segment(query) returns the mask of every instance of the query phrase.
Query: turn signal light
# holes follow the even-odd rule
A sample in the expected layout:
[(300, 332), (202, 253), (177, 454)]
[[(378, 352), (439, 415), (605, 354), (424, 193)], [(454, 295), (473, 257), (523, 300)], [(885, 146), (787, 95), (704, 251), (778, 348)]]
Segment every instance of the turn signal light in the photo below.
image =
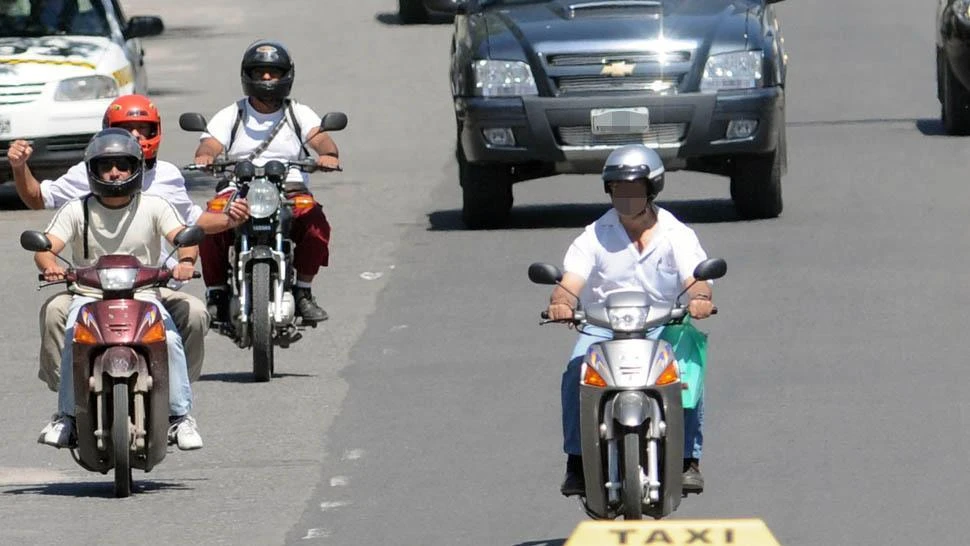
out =
[(584, 362), (583, 367), (583, 376), (582, 383), (586, 385), (597, 387), (605, 388), (607, 384), (600, 374), (591, 366)]
[(679, 381), (679, 376), (676, 361), (670, 361), (667, 366), (661, 374), (656, 382), (657, 385), (666, 385)]
[(145, 333), (141, 338), (141, 342), (146, 343), (153, 343), (163, 341), (166, 339), (166, 334), (163, 322), (160, 321), (153, 324)]
[(306, 211), (310, 209), (314, 206), (316, 202), (312, 195), (301, 194), (296, 196), (292, 199), (294, 208), (296, 212), (301, 213)]
[(77, 322), (74, 326), (73, 342), (81, 344), (92, 345), (99, 343), (95, 334), (90, 329), (81, 322)]

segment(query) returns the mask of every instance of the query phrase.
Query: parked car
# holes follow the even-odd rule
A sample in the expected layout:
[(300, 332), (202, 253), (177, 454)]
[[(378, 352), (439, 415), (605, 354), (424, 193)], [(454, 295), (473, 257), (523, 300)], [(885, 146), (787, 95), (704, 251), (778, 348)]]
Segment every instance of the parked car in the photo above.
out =
[(936, 37), (937, 94), (941, 105), (941, 116), (945, 131), (953, 135), (970, 135), (970, 0), (937, 0)]
[(622, 145), (641, 142), (657, 150), (669, 171), (684, 169), (730, 176), (730, 194), (741, 216), (748, 218), (773, 218), (782, 212), (781, 180), (787, 166), (785, 122), (785, 81), (787, 60), (778, 21), (771, 5), (780, 0), (426, 0), (424, 5), (436, 11), (451, 10), (456, 13), (450, 71), (457, 126), (457, 158), (463, 195), (463, 219), (469, 228), (500, 226), (507, 218), (513, 202), (512, 183), (562, 173), (598, 173), (609, 152)]
[(41, 172), (62, 169), (81, 160), (90, 137), (100, 130), (105, 109), (119, 95), (147, 92), (147, 76), (144, 64), (144, 50), (138, 38), (160, 34), (164, 23), (157, 17), (125, 17), (118, 0), (45, 1), (41, 0), (11, 0), (0, 3), (0, 174), (0, 183), (10, 176), (6, 153), (11, 140), (26, 139), (33, 142), (32, 168)]

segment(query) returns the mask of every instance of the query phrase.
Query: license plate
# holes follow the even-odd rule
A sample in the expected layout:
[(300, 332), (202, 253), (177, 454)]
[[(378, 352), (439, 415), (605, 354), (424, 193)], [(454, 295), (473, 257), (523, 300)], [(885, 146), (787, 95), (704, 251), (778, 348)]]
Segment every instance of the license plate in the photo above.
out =
[(13, 132), (12, 130), (10, 118), (4, 116), (0, 116), (0, 135), (5, 135)]
[(592, 109), (590, 113), (592, 133), (596, 135), (627, 134), (639, 134), (646, 133), (649, 128), (649, 117), (648, 108), (643, 107), (627, 108)]

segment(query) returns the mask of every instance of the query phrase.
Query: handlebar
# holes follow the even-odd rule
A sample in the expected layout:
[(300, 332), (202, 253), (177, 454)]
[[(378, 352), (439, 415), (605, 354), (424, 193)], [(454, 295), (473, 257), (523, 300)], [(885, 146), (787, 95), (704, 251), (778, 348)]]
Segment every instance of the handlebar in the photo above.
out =
[[(234, 166), (242, 160), (230, 160), (228, 161), (215, 161), (209, 165), (195, 164), (184, 165), (183, 170), (192, 171), (223, 172)], [(302, 172), (311, 173), (318, 171), (323, 171), (327, 169), (322, 169), (317, 165), (315, 160), (309, 159), (305, 160), (281, 161), (288, 169), (296, 169)], [(342, 172), (342, 168), (338, 166), (336, 169), (328, 169), (334, 171)]]
[[(682, 306), (671, 310), (671, 319), (679, 321), (685, 318), (689, 315), (686, 306)], [(550, 319), (549, 315), (547, 311), (542, 311), (540, 314), (540, 318), (544, 320), (543, 324), (554, 322), (568, 323), (569, 322), (576, 323), (581, 322), (575, 318), (553, 320), (555, 319)], [(715, 315), (718, 314), (718, 309), (715, 305), (711, 311), (711, 315)]]

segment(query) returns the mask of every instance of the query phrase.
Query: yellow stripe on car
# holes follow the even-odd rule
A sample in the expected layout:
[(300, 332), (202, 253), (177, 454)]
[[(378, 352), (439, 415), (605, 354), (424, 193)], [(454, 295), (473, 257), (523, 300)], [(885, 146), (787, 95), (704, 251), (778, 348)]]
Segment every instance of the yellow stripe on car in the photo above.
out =
[(134, 77), (133, 72), (130, 66), (126, 66), (112, 73), (112, 75), (117, 82), (120, 88), (126, 85), (134, 81)]
[(96, 68), (94, 64), (83, 61), (64, 60), (44, 59), (32, 59), (10, 58), (0, 58), (0, 64), (9, 64), (13, 65), (22, 64), (62, 65), (76, 66), (94, 69)]

